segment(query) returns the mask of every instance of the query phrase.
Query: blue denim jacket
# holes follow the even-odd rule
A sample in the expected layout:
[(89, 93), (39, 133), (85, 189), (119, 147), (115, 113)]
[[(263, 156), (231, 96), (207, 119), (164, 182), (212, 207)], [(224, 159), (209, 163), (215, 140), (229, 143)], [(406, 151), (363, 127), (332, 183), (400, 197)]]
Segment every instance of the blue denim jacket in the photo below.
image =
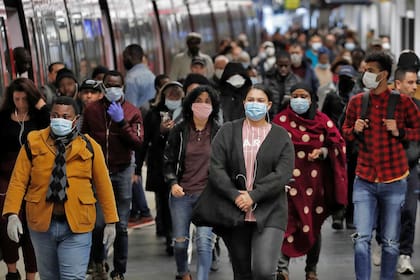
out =
[(139, 108), (155, 97), (155, 92), (154, 83), (155, 75), (149, 70), (145, 64), (137, 64), (130, 69), (126, 74), (125, 87), (125, 99), (132, 103), (135, 107)]

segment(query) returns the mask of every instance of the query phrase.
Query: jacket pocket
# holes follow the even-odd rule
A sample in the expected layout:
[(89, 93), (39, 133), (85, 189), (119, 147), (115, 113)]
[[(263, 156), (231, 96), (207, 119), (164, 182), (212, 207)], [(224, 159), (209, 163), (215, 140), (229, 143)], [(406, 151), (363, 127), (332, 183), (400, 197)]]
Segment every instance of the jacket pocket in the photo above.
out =
[(24, 199), (26, 202), (26, 215), (28, 222), (34, 223), (36, 224), (39, 218), (40, 214), (39, 212), (41, 199), (41, 195), (37, 194), (27, 194)]
[(93, 154), (86, 149), (80, 152), (77, 156), (71, 159), (67, 164), (67, 176), (70, 177), (86, 178), (91, 179), (92, 177), (92, 166)]
[(79, 198), (80, 216), (79, 215), (80, 223), (83, 224), (90, 224), (95, 223), (96, 217), (96, 209), (95, 205), (96, 201), (95, 197), (92, 195), (84, 194), (80, 194), (78, 198)]

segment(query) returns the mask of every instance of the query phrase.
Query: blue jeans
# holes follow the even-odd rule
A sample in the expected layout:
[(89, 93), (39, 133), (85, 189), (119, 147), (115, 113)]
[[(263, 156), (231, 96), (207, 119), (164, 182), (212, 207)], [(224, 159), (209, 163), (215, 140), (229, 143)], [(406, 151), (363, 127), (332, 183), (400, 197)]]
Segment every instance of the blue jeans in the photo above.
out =
[[(184, 275), (189, 272), (188, 265), (188, 255), (187, 251), (190, 238), (189, 233), (190, 223), (191, 225), (192, 210), (200, 194), (186, 194), (185, 196), (178, 198), (170, 195), (169, 202), (172, 220), (174, 247), (174, 253), (178, 275)], [(197, 261), (197, 280), (207, 280), (210, 270), (212, 258), (213, 235), (211, 227), (197, 227), (195, 239), (196, 243), (198, 260)]]
[(128, 255), (128, 234), (127, 230), (130, 211), (130, 207), (132, 196), (132, 186), (131, 179), (134, 172), (134, 166), (132, 165), (119, 172), (110, 174), (112, 184), (115, 197), (119, 220), (116, 224), (116, 238), (114, 242), (114, 260), (113, 258), (114, 271), (120, 274), (124, 274), (126, 272), (126, 268)]
[(354, 255), (356, 278), (358, 280), (369, 280), (371, 276), (371, 258), (370, 254), (372, 233), (377, 221), (377, 214), (380, 222), (380, 238), (382, 246), (381, 273), (380, 280), (393, 280), (399, 253), (399, 244), (401, 211), (404, 203), (407, 186), (407, 181), (404, 179), (390, 183), (375, 183), (366, 181), (356, 176), (354, 183), (353, 193), (354, 213), (354, 220), (356, 228), (356, 232), (352, 236), (354, 243), (355, 257)]
[(91, 232), (81, 234), (72, 232), (66, 221), (61, 221), (51, 220), (50, 226), (47, 232), (40, 232), (29, 230), (31, 238), (35, 251), (40, 278), (44, 280), (64, 280), (85, 279), (89, 258), (92, 237)]
[(132, 203), (130, 216), (135, 217), (137, 214), (141, 217), (147, 217), (151, 216), (150, 210), (148, 206), (143, 187), (142, 183), (141, 178), (137, 182), (133, 182), (132, 187)]

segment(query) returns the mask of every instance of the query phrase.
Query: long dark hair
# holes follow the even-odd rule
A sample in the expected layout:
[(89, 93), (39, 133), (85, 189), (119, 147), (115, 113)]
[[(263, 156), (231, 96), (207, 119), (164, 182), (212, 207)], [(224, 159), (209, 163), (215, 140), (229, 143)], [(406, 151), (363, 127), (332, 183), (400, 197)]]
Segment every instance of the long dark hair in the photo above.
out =
[(40, 92), (33, 82), (33, 81), (27, 78), (17, 78), (11, 82), (11, 83), (6, 89), (5, 95), (0, 109), (0, 112), (13, 113), (16, 109), (13, 99), (13, 93), (17, 91), (25, 92), (27, 97), (28, 105), (28, 112), (31, 117), (36, 110), (35, 106), (41, 96), (42, 96)]
[(218, 118), (219, 108), (219, 99), (217, 94), (213, 87), (205, 85), (196, 88), (187, 95), (184, 99), (182, 107), (183, 112), (184, 120), (188, 122), (192, 122), (193, 118), (192, 105), (194, 103), (198, 96), (204, 92), (207, 92), (211, 100), (213, 109), (209, 117), (208, 121), (210, 122), (217, 119)]

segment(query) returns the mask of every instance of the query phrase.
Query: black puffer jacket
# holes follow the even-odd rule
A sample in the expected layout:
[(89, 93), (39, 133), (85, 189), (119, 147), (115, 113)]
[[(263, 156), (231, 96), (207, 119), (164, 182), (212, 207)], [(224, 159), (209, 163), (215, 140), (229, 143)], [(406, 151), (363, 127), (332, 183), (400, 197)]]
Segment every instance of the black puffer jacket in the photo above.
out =
[[(222, 76), (220, 80), (220, 97), (221, 107), (223, 111), (223, 119), (225, 122), (235, 120), (241, 118), (245, 116), (244, 109), (243, 101), (248, 90), (252, 83), (250, 79), (246, 73), (245, 69), (241, 63), (231, 62), (227, 64)], [(237, 74), (241, 75), (245, 79), (245, 83), (239, 89), (226, 82), (228, 79)]]

